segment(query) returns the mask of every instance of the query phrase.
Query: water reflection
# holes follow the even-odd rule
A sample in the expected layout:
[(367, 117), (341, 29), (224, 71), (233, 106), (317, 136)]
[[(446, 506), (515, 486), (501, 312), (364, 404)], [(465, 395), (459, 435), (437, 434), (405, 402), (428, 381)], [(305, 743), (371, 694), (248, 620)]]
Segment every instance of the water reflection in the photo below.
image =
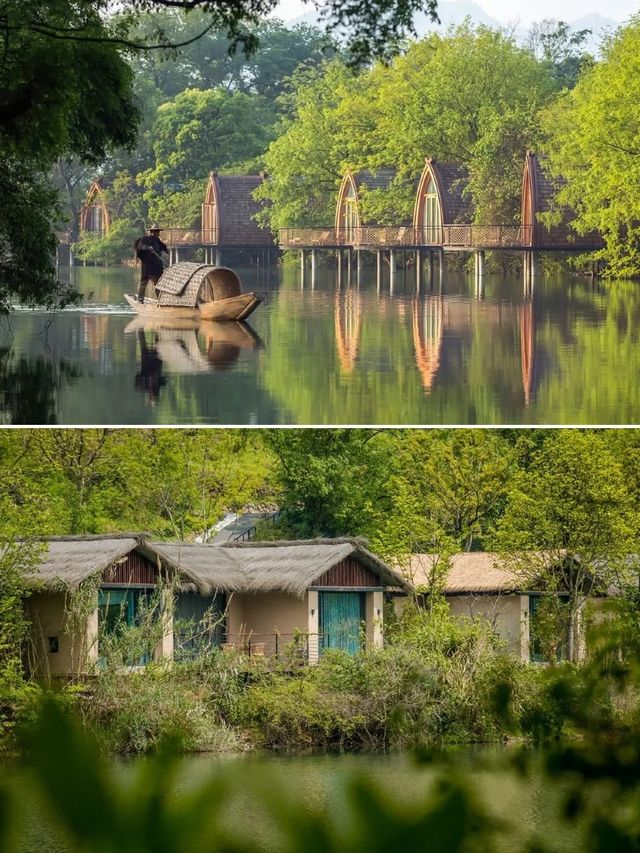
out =
[(522, 281), (488, 275), (479, 288), (473, 278), (453, 274), (419, 278), (415, 269), (394, 271), (362, 268), (360, 275), (319, 267), (303, 283), (299, 266), (275, 269), (258, 281), (254, 270), (240, 270), (245, 288), (261, 291), (266, 299), (251, 319), (252, 326), (191, 321), (162, 323), (135, 317), (123, 303), (123, 293), (132, 288), (135, 270), (76, 269), (76, 284), (94, 297), (79, 308), (49, 316), (38, 312), (16, 312), (11, 319), (11, 335), (0, 326), (0, 416), (7, 423), (326, 423), (378, 424), (633, 423), (640, 422), (640, 287), (627, 281), (607, 284), (575, 279), (538, 280), (523, 292)]

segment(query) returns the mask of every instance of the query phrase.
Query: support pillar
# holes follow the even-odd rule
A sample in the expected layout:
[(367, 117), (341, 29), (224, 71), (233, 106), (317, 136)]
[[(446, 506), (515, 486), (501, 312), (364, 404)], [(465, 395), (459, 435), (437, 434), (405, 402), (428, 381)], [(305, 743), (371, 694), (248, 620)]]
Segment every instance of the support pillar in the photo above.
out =
[(476, 279), (480, 279), (484, 276), (485, 266), (485, 252), (482, 250), (477, 250), (475, 253), (475, 271)]
[(315, 289), (316, 275), (316, 250), (312, 248), (311, 253), (311, 289), (313, 290)]
[(347, 252), (347, 284), (349, 287), (351, 283), (352, 271), (352, 251), (350, 247), (346, 250)]
[(376, 290), (378, 294), (381, 288), (382, 270), (382, 254), (380, 250), (376, 250)]
[(389, 254), (390, 278), (390, 292), (392, 295), (393, 291), (395, 282), (396, 262), (396, 257), (395, 250), (390, 249)]
[(415, 258), (414, 260), (415, 264), (416, 286), (416, 293), (420, 294), (421, 286), (422, 260), (421, 252), (419, 249), (415, 251)]

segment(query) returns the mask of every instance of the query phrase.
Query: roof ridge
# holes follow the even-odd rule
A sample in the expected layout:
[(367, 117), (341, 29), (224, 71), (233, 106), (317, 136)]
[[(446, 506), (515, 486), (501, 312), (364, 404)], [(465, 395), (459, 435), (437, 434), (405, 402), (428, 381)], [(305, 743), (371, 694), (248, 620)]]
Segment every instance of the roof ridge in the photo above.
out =
[(358, 548), (367, 548), (369, 542), (365, 539), (360, 537), (319, 537), (310, 539), (284, 540), (272, 540), (222, 543), (213, 547), (229, 548), (256, 548), (304, 546), (313, 545), (341, 545), (348, 544)]

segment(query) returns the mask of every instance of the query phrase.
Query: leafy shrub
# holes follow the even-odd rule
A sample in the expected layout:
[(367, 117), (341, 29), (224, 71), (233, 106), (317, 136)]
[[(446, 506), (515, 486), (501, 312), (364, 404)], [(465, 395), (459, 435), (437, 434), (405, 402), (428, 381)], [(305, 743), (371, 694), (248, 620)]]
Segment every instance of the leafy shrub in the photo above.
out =
[(109, 751), (120, 753), (144, 753), (157, 750), (164, 742), (170, 742), (178, 751), (221, 751), (237, 750), (243, 747), (238, 737), (220, 721), (218, 716), (208, 703), (206, 690), (175, 677), (170, 669), (148, 666), (143, 672), (109, 673), (98, 676), (93, 688), (83, 699), (80, 708), (85, 723), (96, 732)]

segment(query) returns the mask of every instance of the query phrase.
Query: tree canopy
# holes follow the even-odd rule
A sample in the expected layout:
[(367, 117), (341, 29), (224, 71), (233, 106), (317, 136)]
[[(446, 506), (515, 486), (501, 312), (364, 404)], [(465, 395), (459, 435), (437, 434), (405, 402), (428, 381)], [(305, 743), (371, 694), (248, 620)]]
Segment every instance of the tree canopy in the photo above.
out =
[(607, 261), (610, 275), (621, 277), (640, 274), (640, 201), (637, 191), (640, 180), (640, 122), (637, 105), (640, 94), (640, 18), (636, 17), (604, 43), (602, 60), (585, 70), (574, 89), (565, 93), (546, 113), (545, 126), (547, 137), (545, 145), (551, 173), (565, 180), (558, 193), (558, 203), (569, 206), (577, 215), (575, 226), (581, 234), (596, 229), (605, 237), (606, 247), (599, 255)]

